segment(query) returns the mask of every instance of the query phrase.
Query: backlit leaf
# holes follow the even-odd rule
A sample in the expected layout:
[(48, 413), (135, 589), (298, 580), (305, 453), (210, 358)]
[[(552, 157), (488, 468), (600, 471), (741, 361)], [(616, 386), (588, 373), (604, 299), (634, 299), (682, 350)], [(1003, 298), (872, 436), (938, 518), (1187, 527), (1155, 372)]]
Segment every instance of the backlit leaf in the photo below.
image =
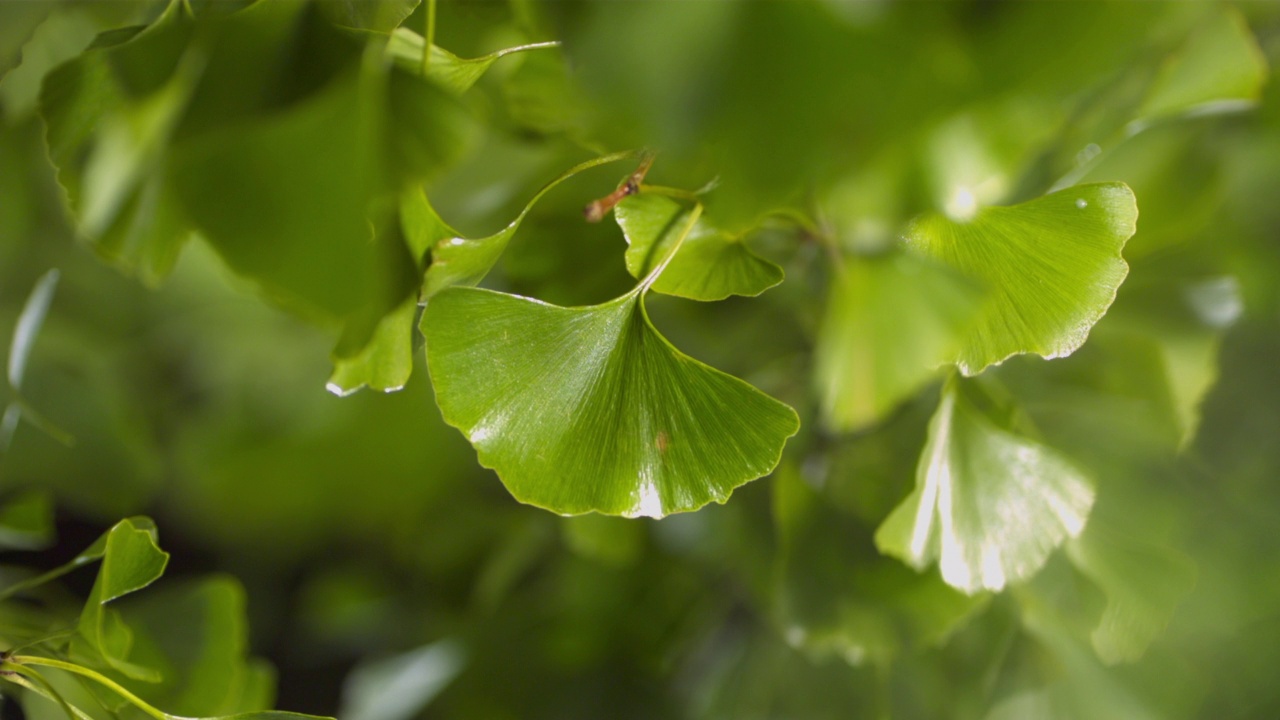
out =
[[(692, 229), (688, 230), (679, 249), (652, 287), (656, 292), (705, 301), (721, 300), (732, 295), (756, 296), (783, 280), (783, 269), (752, 252), (741, 240), (714, 228), (704, 218), (699, 218)], [(615, 216), (629, 244), (625, 257), (627, 268), (634, 278), (642, 278), (660, 264), (686, 231), (690, 210), (676, 201), (658, 194), (642, 193), (625, 198), (615, 209)]]
[(1075, 186), (1016, 206), (979, 208), (971, 218), (955, 219), (939, 214), (929, 214), (913, 221), (903, 236), (908, 246), (982, 282), (993, 294), (954, 360), (965, 375), (973, 375), (1018, 353), (1035, 353), (1049, 359), (1068, 355), (1084, 343), (1092, 326), (1105, 314), (1129, 269), (1119, 253), (1125, 242), (1134, 233), (1137, 210), (1133, 194), (1121, 182)]
[(970, 326), (980, 307), (981, 289), (947, 269), (908, 253), (894, 253), (877, 256), (850, 258), (835, 268), (816, 350), (815, 383), (823, 403), (824, 418), (832, 429), (855, 430), (878, 420), (936, 375), (939, 367), (955, 357), (965, 330)]
[(444, 419), (462, 431), (478, 451), (480, 463), (495, 470), (516, 499), (563, 514), (598, 512), (616, 515), (661, 517), (670, 513), (697, 509), (711, 501), (725, 502), (734, 488), (772, 471), (785, 442), (800, 425), (794, 411), (751, 386), (679, 353), (653, 327), (644, 308), (640, 289), (598, 306), (565, 308), (500, 293), (459, 288), (440, 293), (428, 305), (421, 325), (427, 340), (428, 364)]
[(1077, 536), (1083, 529), (1094, 500), (1094, 491), (1089, 480), (1053, 450), (994, 425), (964, 394), (960, 381), (953, 378), (944, 388), (940, 404), (930, 424), (929, 437), (919, 460), (916, 489), (893, 511), (876, 532), (875, 541), (882, 552), (896, 556), (919, 570), (937, 561), (945, 582), (965, 592), (996, 591), (1033, 575), (1065, 538)]

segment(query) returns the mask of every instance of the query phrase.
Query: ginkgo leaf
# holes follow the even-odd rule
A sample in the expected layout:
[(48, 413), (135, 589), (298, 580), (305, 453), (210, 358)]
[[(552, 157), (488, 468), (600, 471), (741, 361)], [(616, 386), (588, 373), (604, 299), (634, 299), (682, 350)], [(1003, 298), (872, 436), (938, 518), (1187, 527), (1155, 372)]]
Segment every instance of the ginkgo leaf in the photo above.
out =
[[(479, 282), (493, 267), (524, 220), (539, 200), (549, 191), (567, 179), (587, 169), (634, 156), (633, 152), (622, 152), (596, 158), (579, 164), (566, 171), (542, 187), (530, 200), (516, 218), (498, 232), (481, 238), (466, 238), (457, 235), (432, 243), (432, 261), (425, 274), (421, 296), (423, 300), (427, 300), (445, 288), (454, 285), (473, 285)], [(449, 229), (432, 210), (419, 208), (414, 213), (423, 227), (432, 227), (434, 221), (440, 229)]]
[(1091, 634), (1091, 642), (1100, 659), (1107, 664), (1137, 661), (1167, 626), (1178, 604), (1191, 590), (1195, 583), (1196, 569), (1194, 562), (1184, 554), (1166, 545), (1146, 542), (1095, 522), (1084, 534), (1066, 544), (1066, 555), (1079, 571), (1099, 586), (1107, 597), (1107, 604), (1097, 625)]
[(1244, 20), (1237, 11), (1227, 5), (1213, 8), (1209, 17), (1192, 34), (1180, 51), (1169, 59), (1151, 86), (1131, 130), (1141, 129), (1153, 120), (1186, 112), (1200, 113), (1220, 109), (1238, 109), (1250, 107), (1257, 101), (1268, 74), (1267, 60)]
[(110, 602), (149, 585), (162, 575), (169, 557), (156, 543), (156, 528), (150, 520), (142, 518), (121, 521), (76, 560), (84, 562), (99, 556), (102, 562), (97, 579), (81, 614), (77, 628), (79, 633), (72, 646), (74, 652), (105, 661), (107, 665), (134, 679), (152, 681), (160, 680), (160, 674), (155, 670), (135, 664), (128, 659), (133, 640), (132, 633), (114, 609), (105, 606)]
[(726, 500), (734, 488), (770, 472), (778, 461), (785, 441), (799, 429), (796, 412), (748, 384), (679, 353), (650, 323), (642, 299), (642, 287), (600, 306), (565, 308), (491, 291), (457, 288), (440, 293), (428, 304), (422, 322), (429, 368), (444, 420), (461, 430), (477, 449), (480, 463), (495, 470), (516, 499), (566, 515), (596, 512), (615, 515), (660, 517)]
[(412, 373), (412, 356), (413, 324), (417, 307), (416, 297), (409, 297), (379, 321), (367, 345), (354, 356), (335, 359), (334, 371), (327, 384), (327, 389), (339, 396), (350, 395), (364, 386), (387, 393), (402, 389)]
[(682, 244), (652, 287), (656, 292), (704, 301), (722, 300), (732, 295), (756, 296), (783, 281), (783, 269), (752, 252), (739, 238), (732, 237), (699, 218), (691, 229), (687, 228), (690, 209), (670, 198), (655, 194), (642, 193), (625, 198), (615, 209), (615, 216), (629, 245), (625, 255), (626, 267), (633, 277), (642, 278), (663, 262), (672, 247), (684, 236)]
[(1119, 252), (1135, 230), (1137, 208), (1133, 194), (1123, 183), (1100, 183), (1072, 187), (1016, 206), (982, 208), (968, 219), (958, 220), (934, 213), (917, 218), (903, 235), (908, 246), (977, 279), (993, 293), (954, 360), (965, 375), (973, 375), (1018, 353), (1035, 353), (1049, 359), (1068, 355), (1082, 345), (1093, 325), (1106, 313), (1129, 269)]
[(816, 348), (815, 379), (827, 424), (834, 429), (855, 430), (878, 420), (935, 376), (939, 367), (954, 358), (963, 336), (979, 309), (982, 292), (977, 286), (947, 269), (911, 254), (895, 252), (878, 256), (850, 258), (835, 269)]
[(929, 435), (918, 465), (916, 489), (893, 511), (876, 532), (875, 541), (882, 552), (896, 556), (919, 570), (937, 560), (944, 581), (965, 592), (996, 591), (1033, 575), (1058, 545), (1082, 532), (1094, 500), (1093, 484), (1078, 470), (1050, 448), (996, 426), (965, 398), (959, 380), (952, 378), (944, 388), (940, 404), (930, 424)]
[[(495, 61), (507, 55), (538, 49), (558, 47), (560, 43), (553, 41), (527, 44), (503, 49), (477, 58), (463, 59), (436, 45), (431, 45), (431, 54), (427, 67), (427, 76), (449, 91), (457, 95), (463, 94), (473, 86)], [(423, 36), (407, 28), (397, 28), (391, 35), (386, 51), (402, 68), (421, 73), (424, 42)]]

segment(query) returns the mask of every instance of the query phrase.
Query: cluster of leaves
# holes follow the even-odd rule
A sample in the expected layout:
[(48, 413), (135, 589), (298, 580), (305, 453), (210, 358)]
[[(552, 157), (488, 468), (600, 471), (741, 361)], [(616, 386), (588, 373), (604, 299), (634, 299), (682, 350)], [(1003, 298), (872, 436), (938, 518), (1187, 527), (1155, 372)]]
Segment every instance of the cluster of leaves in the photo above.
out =
[[(346, 537), (386, 536), (400, 563), (439, 582), (483, 554), (463, 604), (430, 600), (447, 618), (420, 632), (423, 646), (358, 669), (346, 697), (350, 717), (403, 720), (449, 684), (458, 713), (526, 706), (517, 693), (485, 697), (483, 678), (515, 670), (499, 648), (504, 634), (530, 632), (545, 605), (592, 628), (543, 630), (554, 662), (570, 668), (611, 656), (600, 638), (634, 624), (646, 583), (662, 595), (653, 629), (626, 635), (632, 655), (697, 678), (693, 714), (824, 716), (871, 710), (929, 717), (1127, 717), (1191, 714), (1208, 692), (1188, 682), (1185, 696), (1152, 697), (1145, 676), (1121, 680), (1107, 666), (1145, 661), (1198, 575), (1184, 538), (1188, 500), (1152, 481), (1173, 466), (1187, 473), (1223, 337), (1244, 304), (1231, 256), (1202, 240), (1252, 166), (1215, 160), (1216, 144), (1246, 146), (1276, 124), (1264, 104), (1259, 130), (1239, 127), (1261, 98), (1268, 67), (1251, 26), (1231, 7), (1113, 5), (1091, 17), (1068, 8), (696, 3), (680, 8), (618, 3), (569, 18), (565, 7), (516, 4), (506, 25), (479, 18), (473, 61), (434, 45), (434, 2), (255, 2), (242, 7), (172, 1), (132, 27), (59, 47), (48, 38), (59, 23), (107, 23), (84, 10), (48, 13), (1, 85), (6, 109), (42, 136), (76, 233), (105, 257), (149, 282), (199, 283), (202, 247), (271, 302), (336, 334), (329, 390), (346, 397), (362, 387), (404, 391), (402, 399), (351, 396), (301, 432), (301, 448), (273, 414), (250, 404), (253, 427), (179, 427), (184, 498), (252, 518), (235, 533), (179, 505), (212, 543), (234, 549), (282, 533), (280, 559), (297, 558), (338, 525)], [(739, 490), (740, 501), (653, 527), (595, 516), (564, 520), (494, 507), (465, 490), (468, 462), (409, 377), (424, 355), (437, 407), (517, 500), (559, 513), (659, 517), (722, 502), (749, 481), (778, 470), (764, 490)], [(618, 228), (583, 224), (578, 208), (609, 190), (596, 168), (626, 160), (642, 164), (608, 199)], [(403, 460), (420, 432), (430, 440), (407, 469), (346, 453), (365, 423)], [(906, 36), (920, 49), (889, 74), (861, 70), (812, 79), (814, 68), (880, 67)], [(432, 550), (406, 549), (423, 539), (414, 502), (438, 507)], [(750, 380), (752, 385), (679, 352), (658, 330)], [(577, 592), (520, 585), (535, 569)], [(795, 678), (797, 690), (770, 696), (773, 673)], [(354, 474), (392, 478), (352, 496)], [(103, 653), (97, 667), (127, 674), (133, 666)], [(764, 631), (734, 629), (744, 607)], [(1053, 62), (1026, 63), (1031, 38)], [(515, 217), (493, 234), (454, 229), (488, 224)], [(284, 365), (283, 340), (272, 338), (271, 365)], [(694, 569), (728, 559), (728, 568), (704, 578)], [(449, 18), (465, 42), (466, 11)], [(569, 557), (549, 552), (557, 530)], [(300, 402), (281, 417), (308, 417)], [(757, 541), (772, 522), (776, 543)]]

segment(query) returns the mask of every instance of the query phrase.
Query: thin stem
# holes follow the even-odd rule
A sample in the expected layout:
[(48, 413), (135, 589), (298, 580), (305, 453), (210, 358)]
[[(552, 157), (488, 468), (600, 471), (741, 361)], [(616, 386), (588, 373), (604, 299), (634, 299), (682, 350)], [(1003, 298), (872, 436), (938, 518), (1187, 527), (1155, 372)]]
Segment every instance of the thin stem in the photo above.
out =
[(61, 707), (70, 720), (79, 720), (86, 715), (69, 704), (49, 681), (36, 671), (26, 668), (15, 662), (6, 661), (0, 667), (0, 672), (4, 673), (4, 677), (14, 683), (27, 688), (53, 701)]
[(421, 68), (423, 76), (426, 76), (429, 68), (431, 52), (434, 42), (436, 18), (436, 0), (426, 0), (426, 22), (424, 38), (424, 44)]
[(172, 720), (172, 717), (152, 706), (109, 678), (95, 671), (64, 661), (36, 656), (23, 655), (12, 657), (13, 663), (24, 665), (34, 665), (51, 667), (75, 674), (81, 675), (95, 681), (111, 690), (156, 720)]

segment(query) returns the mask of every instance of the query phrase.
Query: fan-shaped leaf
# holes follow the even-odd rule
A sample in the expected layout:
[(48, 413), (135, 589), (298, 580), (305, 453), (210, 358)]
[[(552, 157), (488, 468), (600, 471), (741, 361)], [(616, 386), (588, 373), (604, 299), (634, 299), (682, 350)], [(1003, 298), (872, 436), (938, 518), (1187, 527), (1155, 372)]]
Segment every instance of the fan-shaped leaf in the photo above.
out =
[(979, 310), (980, 289), (947, 269), (907, 253), (894, 253), (875, 257), (854, 257), (836, 268), (817, 345), (815, 377), (827, 424), (836, 429), (853, 430), (874, 422), (912, 394), (937, 373), (938, 367), (954, 358), (964, 332)]
[(983, 208), (968, 220), (957, 220), (933, 213), (914, 220), (904, 236), (908, 246), (978, 279), (994, 293), (954, 360), (965, 375), (973, 375), (1018, 353), (1035, 353), (1047, 358), (1066, 356), (1083, 344), (1092, 326), (1105, 314), (1129, 268), (1119, 254), (1126, 240), (1134, 233), (1137, 209), (1132, 192), (1120, 182), (1076, 186), (1016, 206)]
[[(733, 238), (699, 218), (692, 229), (688, 230), (678, 251), (652, 287), (657, 292), (705, 301), (722, 300), (731, 295), (755, 296), (780, 283), (784, 273), (779, 266), (756, 255), (737, 238)], [(629, 244), (625, 257), (627, 269), (636, 278), (643, 278), (665, 259), (669, 251), (686, 232), (690, 210), (670, 198), (654, 194), (643, 193), (625, 198), (615, 209), (615, 216)]]
[(930, 424), (929, 435), (918, 466), (916, 490), (882, 523), (875, 536), (877, 547), (920, 570), (937, 559), (945, 582), (968, 593), (1001, 590), (1006, 584), (1026, 579), (1040, 568), (1054, 548), (1083, 529), (1094, 499), (1094, 490), (1087, 479), (1058, 454), (1044, 446), (997, 427), (964, 397), (959, 381), (953, 378), (944, 389), (941, 402)]
[(641, 288), (606, 304), (568, 309), (501, 293), (459, 288), (440, 293), (428, 305), (421, 325), (427, 340), (428, 364), (444, 419), (462, 431), (477, 449), (481, 463), (495, 470), (516, 499), (563, 514), (597, 513), (657, 517), (698, 508), (711, 501), (724, 502), (734, 488), (773, 470), (787, 438), (799, 429), (796, 412), (744, 382), (680, 354), (652, 326), (643, 305)]

